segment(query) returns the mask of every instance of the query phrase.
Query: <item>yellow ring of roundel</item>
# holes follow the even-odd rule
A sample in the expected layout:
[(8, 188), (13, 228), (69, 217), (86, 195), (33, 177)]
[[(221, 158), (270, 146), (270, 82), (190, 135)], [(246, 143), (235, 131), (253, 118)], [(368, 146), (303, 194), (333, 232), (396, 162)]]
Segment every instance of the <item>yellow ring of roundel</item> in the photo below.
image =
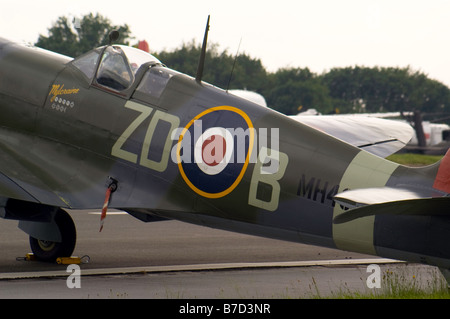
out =
[[(187, 185), (198, 194), (204, 197), (211, 198), (219, 198), (224, 196), (230, 193), (239, 184), (242, 179), (248, 165), (253, 147), (254, 139), (254, 134), (253, 125), (250, 119), (246, 113), (239, 109), (235, 107), (229, 106), (219, 106), (208, 109), (199, 114), (189, 122), (183, 130), (178, 141), (177, 148), (177, 161), (180, 173)], [(219, 110), (223, 110), (230, 111), (234, 112), (238, 114), (244, 119), (248, 126), (250, 134), (249, 143), (249, 147), (244, 165), (243, 166), (240, 173), (232, 185), (227, 189), (221, 192), (217, 193), (208, 193), (201, 190), (191, 183), (184, 171), (182, 166), (180, 154), (181, 148), (181, 142), (186, 132), (194, 122), (202, 117), (207, 114)]]

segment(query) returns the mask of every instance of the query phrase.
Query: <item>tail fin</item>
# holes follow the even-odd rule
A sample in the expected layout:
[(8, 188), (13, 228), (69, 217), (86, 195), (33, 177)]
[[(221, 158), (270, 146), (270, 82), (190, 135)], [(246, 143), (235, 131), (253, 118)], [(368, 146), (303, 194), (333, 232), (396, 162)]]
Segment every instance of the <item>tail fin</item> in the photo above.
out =
[(433, 188), (442, 191), (446, 193), (450, 193), (450, 148), (442, 159), (439, 164), (439, 168), (433, 185)]
[(333, 199), (341, 205), (349, 209), (349, 210), (335, 217), (333, 221), (335, 224), (344, 223), (361, 217), (384, 214), (429, 215), (450, 214), (449, 208), (450, 204), (450, 149), (441, 160), (441, 161), (426, 169), (428, 174), (433, 174), (434, 182), (432, 186), (433, 188), (414, 185), (407, 185), (400, 187), (386, 187), (368, 188), (349, 190), (336, 195)]

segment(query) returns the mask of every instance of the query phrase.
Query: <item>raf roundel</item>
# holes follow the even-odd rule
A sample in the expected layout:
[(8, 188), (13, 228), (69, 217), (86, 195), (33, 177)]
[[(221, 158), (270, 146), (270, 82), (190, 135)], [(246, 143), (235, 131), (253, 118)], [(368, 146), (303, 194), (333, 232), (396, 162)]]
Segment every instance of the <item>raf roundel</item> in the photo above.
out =
[(252, 123), (247, 114), (238, 108), (227, 106), (218, 106), (207, 110), (199, 114), (187, 124), (180, 135), (177, 147), (177, 159), (180, 173), (187, 185), (199, 195), (209, 198), (220, 198), (230, 193), (240, 182), (247, 168), (253, 146), (255, 135)]
[(197, 165), (205, 174), (212, 175), (217, 175), (225, 169), (230, 162), (233, 154), (234, 144), (234, 139), (230, 131), (224, 128), (215, 127), (207, 129), (195, 142), (194, 153), (194, 160)]

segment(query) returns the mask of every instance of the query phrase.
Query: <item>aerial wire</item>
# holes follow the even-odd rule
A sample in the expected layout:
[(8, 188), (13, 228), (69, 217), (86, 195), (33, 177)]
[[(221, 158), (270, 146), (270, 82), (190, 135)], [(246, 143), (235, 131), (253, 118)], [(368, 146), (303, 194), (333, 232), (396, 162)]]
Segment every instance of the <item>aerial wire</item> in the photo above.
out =
[(236, 54), (234, 60), (230, 75), (228, 82), (226, 91), (228, 92), (229, 91), (229, 87), (232, 79), (233, 74), (237, 59), (241, 44), (242, 40), (242, 37), (241, 37)]

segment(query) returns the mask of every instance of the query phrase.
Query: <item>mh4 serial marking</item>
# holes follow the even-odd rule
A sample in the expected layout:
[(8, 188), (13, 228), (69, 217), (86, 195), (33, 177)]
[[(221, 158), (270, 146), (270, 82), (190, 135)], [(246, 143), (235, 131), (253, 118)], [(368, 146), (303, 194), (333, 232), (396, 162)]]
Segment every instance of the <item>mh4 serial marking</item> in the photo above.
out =
[(319, 178), (311, 177), (308, 182), (305, 174), (303, 174), (299, 181), (297, 191), (297, 196), (305, 197), (307, 199), (320, 202), (320, 203), (329, 205), (333, 208), (335, 205), (334, 196), (338, 193), (339, 185), (332, 185), (327, 181), (323, 181)]
[[(259, 138), (260, 148), (258, 157), (255, 150), (256, 146), (257, 134), (252, 122), (248, 115), (240, 109), (229, 106), (219, 106), (208, 109), (194, 117), (184, 128), (179, 128), (180, 119), (176, 116), (139, 103), (128, 101), (124, 107), (140, 113), (123, 132), (112, 147), (111, 155), (142, 166), (158, 172), (164, 172), (167, 168), (170, 159), (177, 164), (182, 178), (193, 191), (206, 198), (219, 198), (227, 195), (232, 192), (241, 181), (250, 162), (255, 164), (250, 184), (249, 199), (250, 205), (272, 211), (277, 210), (281, 188), (278, 182), (284, 175), (288, 162), (288, 156), (284, 153), (278, 151), (278, 129), (272, 129), (272, 148), (266, 147), (267, 137)], [(148, 159), (156, 128), (161, 121), (171, 125), (165, 137), (158, 136), (158, 140), (164, 141), (159, 161)], [(132, 134), (150, 117), (140, 154), (125, 150), (124, 146)], [(269, 201), (257, 198), (257, 189), (262, 184), (269, 185), (272, 189)], [(266, 134), (266, 129), (259, 130)], [(172, 144), (177, 141), (176, 145)]]

